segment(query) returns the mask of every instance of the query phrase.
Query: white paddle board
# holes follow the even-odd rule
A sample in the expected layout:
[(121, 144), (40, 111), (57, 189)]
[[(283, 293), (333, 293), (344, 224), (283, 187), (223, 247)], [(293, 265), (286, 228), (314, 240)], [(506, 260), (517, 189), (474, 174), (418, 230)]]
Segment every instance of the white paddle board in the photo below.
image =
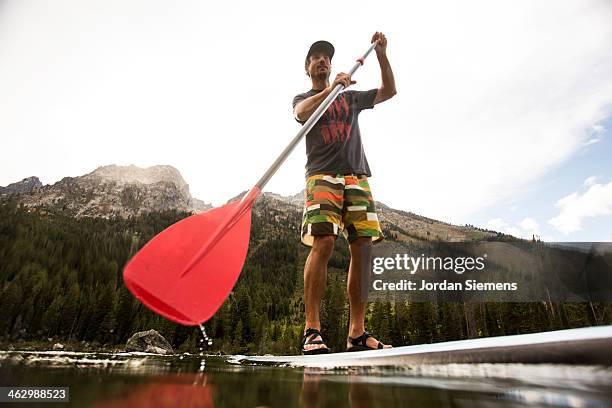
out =
[(243, 364), (329, 368), (363, 366), (392, 366), (422, 364), (509, 363), (540, 364), (546, 363), (559, 364), (580, 364), (612, 366), (612, 326), (592, 327), (517, 335), (484, 338), (400, 347), (389, 349), (354, 352), (343, 352), (306, 356), (275, 356), (271, 355), (257, 356), (234, 356), (229, 362)]

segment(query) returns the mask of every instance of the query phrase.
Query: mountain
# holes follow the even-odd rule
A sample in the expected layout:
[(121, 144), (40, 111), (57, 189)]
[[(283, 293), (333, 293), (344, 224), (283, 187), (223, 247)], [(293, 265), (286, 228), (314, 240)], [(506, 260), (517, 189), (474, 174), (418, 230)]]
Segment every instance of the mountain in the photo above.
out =
[(38, 177), (31, 176), (33, 177), (28, 177), (18, 182), (10, 184), (5, 187), (0, 186), (0, 195), (17, 194), (27, 193), (37, 189), (43, 186)]
[[(189, 187), (177, 169), (171, 166), (163, 165), (141, 168), (133, 165), (127, 166), (108, 165), (97, 168), (90, 173), (77, 177), (66, 177), (54, 184), (45, 186), (35, 177), (4, 187), (2, 191), (7, 191), (16, 196), (18, 201), (28, 207), (43, 210), (59, 210), (76, 217), (99, 217), (108, 218), (115, 217), (126, 218), (150, 212), (157, 212), (172, 209), (180, 211), (198, 212), (210, 208), (210, 205), (190, 196)], [(18, 183), (21, 187), (15, 187)]]
[[(190, 196), (188, 185), (174, 167), (156, 166), (144, 169), (133, 166), (105, 166), (79, 177), (68, 177), (52, 185), (40, 186), (35, 181), (15, 183), (0, 205), (0, 311), (0, 349), (21, 340), (49, 343), (48, 339), (89, 344), (96, 351), (102, 343), (109, 347), (122, 344), (135, 332), (156, 329), (179, 351), (198, 352), (201, 336), (198, 329), (168, 322), (141, 305), (124, 285), (121, 272), (129, 259), (155, 235), (206, 204)], [(216, 340), (208, 352), (232, 354), (296, 354), (304, 326), (303, 271), (310, 250), (299, 243), (304, 191), (288, 197), (266, 191), (254, 202), (248, 252), (241, 275), (228, 298), (206, 325), (206, 331)], [(612, 307), (607, 302), (602, 304), (535, 302), (397, 302), (387, 299), (370, 303), (366, 312), (367, 327), (382, 340), (395, 345), (417, 344), (611, 323)], [(493, 245), (512, 237), (468, 226), (456, 226), (412, 213), (391, 208), (377, 201), (379, 218), (391, 249), (401, 241), (423, 246), (423, 241), (481, 241), (477, 245)], [(350, 258), (348, 244), (339, 238), (329, 260), (326, 290), (321, 303), (321, 326), (332, 349), (341, 350), (345, 347), (348, 316), (346, 281)], [(498, 246), (507, 251), (494, 257), (503, 270), (524, 270), (526, 277), (536, 267), (534, 251), (519, 252), (505, 242)], [(554, 262), (549, 270), (555, 271), (568, 262), (555, 252), (542, 258)], [(584, 265), (585, 254), (572, 258), (574, 263)]]
[[(211, 205), (191, 196), (188, 185), (176, 168), (168, 165), (159, 165), (146, 168), (141, 168), (133, 165), (127, 166), (108, 165), (100, 167), (85, 175), (77, 177), (66, 177), (54, 184), (45, 186), (35, 177), (31, 177), (5, 187), (1, 187), (1, 192), (15, 196), (19, 202), (31, 208), (37, 208), (43, 211), (60, 211), (76, 217), (126, 218), (147, 213), (174, 210), (196, 213), (211, 208)], [(391, 234), (395, 240), (403, 242), (436, 241), (445, 241), (449, 242), (483, 240), (497, 237), (499, 233), (470, 226), (457, 226), (405, 211), (394, 209), (380, 202), (376, 202), (378, 214), (383, 229), (386, 235)], [(301, 219), (303, 207), (304, 189), (295, 195), (285, 196), (270, 192), (263, 192), (256, 202), (264, 204), (253, 207), (255, 212), (265, 207), (266, 215), (273, 220)], [(228, 201), (241, 198), (245, 191)]]
[[(498, 232), (478, 228), (471, 226), (460, 226), (454, 225), (405, 211), (394, 209), (376, 200), (378, 218), (385, 235), (392, 234), (395, 240), (408, 243), (412, 242), (435, 241), (456, 242), (485, 240), (501, 236)], [(266, 201), (268, 205), (264, 207), (273, 209), (271, 216), (275, 220), (288, 219), (290, 215), (301, 217), (304, 201), (304, 190), (294, 195), (286, 196), (270, 192), (263, 192), (261, 197), (256, 201)], [(228, 201), (240, 198), (247, 192), (245, 191)], [(256, 205), (254, 211), (259, 210)]]

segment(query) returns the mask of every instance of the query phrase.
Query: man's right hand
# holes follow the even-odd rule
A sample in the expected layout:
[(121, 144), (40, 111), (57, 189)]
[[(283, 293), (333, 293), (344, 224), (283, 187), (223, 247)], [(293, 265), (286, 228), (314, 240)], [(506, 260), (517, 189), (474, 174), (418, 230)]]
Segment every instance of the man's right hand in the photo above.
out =
[(331, 85), (331, 89), (333, 90), (339, 84), (343, 84), (344, 88), (345, 89), (349, 87), (351, 85), (356, 83), (356, 81), (351, 80), (351, 75), (343, 73), (338, 73), (335, 79)]
[(351, 75), (343, 73), (338, 73), (332, 84), (323, 91), (308, 98), (298, 103), (294, 109), (294, 117), (300, 122), (305, 122), (312, 114), (316, 109), (332, 91), (338, 84), (342, 84), (345, 89), (351, 85), (356, 83), (356, 81), (351, 80)]

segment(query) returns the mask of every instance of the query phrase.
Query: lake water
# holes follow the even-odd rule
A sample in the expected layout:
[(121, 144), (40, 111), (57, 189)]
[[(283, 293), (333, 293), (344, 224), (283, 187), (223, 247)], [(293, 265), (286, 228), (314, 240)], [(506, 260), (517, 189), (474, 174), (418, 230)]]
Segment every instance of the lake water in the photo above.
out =
[[(348, 369), (321, 370), (284, 367), (246, 366), (233, 363), (227, 357), (190, 355), (158, 356), (140, 353), (10, 352), (0, 351), (0, 386), (66, 386), (70, 388), (70, 403), (44, 403), (37, 406), (118, 407), (334, 407), (513, 407), (536, 406), (571, 407), (612, 407), (612, 368), (588, 366), (502, 364), (461, 364)], [(30, 404), (20, 403), (12, 406), (24, 407)]]

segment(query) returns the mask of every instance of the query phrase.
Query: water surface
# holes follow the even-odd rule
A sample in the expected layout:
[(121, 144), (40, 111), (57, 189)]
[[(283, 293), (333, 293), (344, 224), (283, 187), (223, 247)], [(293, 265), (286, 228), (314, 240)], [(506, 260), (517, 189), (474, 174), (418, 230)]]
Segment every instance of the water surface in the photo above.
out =
[[(538, 406), (571, 407), (612, 407), (612, 368), (592, 366), (501, 364), (457, 364), (322, 370), (286, 367), (248, 366), (237, 364), (228, 357), (188, 355), (160, 356), (143, 353), (0, 352), (0, 386), (70, 386), (70, 406), (87, 407), (139, 407), (146, 406), (169, 407), (387, 407), (511, 407)], [(43, 406), (67, 406), (66, 402)], [(28, 404), (15, 404), (22, 408)]]

